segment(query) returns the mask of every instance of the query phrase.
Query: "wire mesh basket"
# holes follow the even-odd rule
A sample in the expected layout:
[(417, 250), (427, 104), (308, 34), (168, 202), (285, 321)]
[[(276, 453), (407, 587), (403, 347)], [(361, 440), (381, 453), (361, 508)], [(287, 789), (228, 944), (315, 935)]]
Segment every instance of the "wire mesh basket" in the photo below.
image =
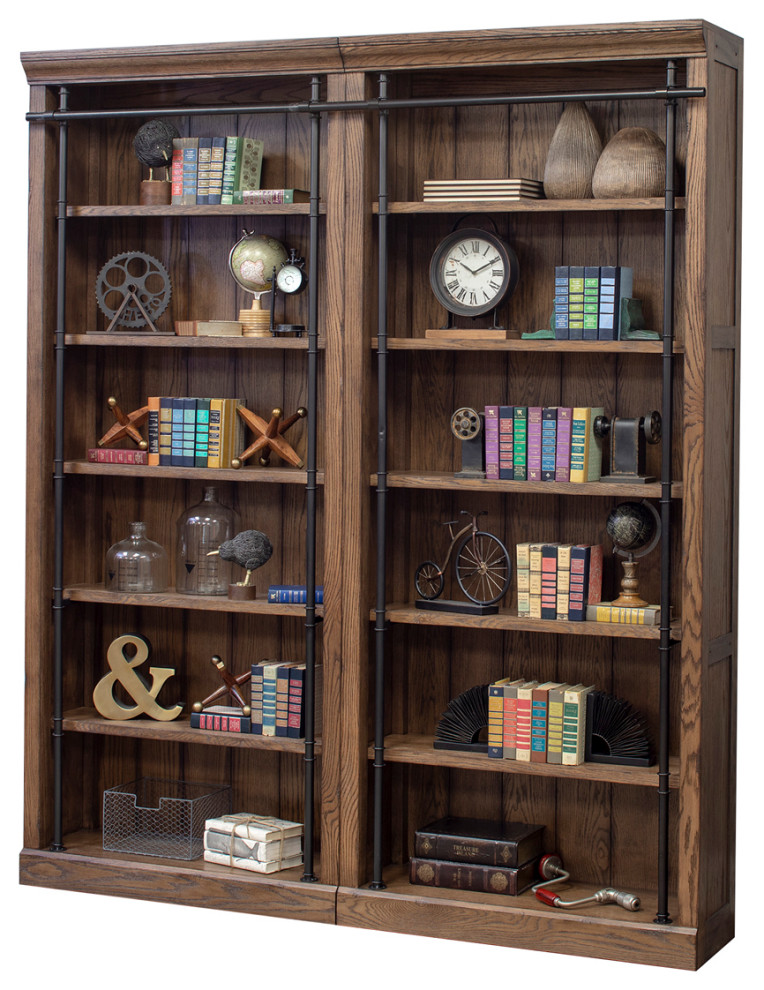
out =
[(231, 808), (231, 787), (151, 778), (142, 778), (130, 783), (116, 786), (104, 791), (103, 812), (103, 850), (175, 859), (191, 860), (202, 857), (205, 820), (229, 813)]

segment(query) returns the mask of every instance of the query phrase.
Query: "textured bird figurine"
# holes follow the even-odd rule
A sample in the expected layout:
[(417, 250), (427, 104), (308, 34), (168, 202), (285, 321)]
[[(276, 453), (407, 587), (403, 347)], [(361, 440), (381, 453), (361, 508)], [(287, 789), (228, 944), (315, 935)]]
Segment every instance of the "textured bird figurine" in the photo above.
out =
[(217, 551), (211, 551), (208, 555), (219, 554), (223, 560), (234, 562), (246, 570), (246, 577), (243, 586), (249, 586), (252, 572), (267, 562), (272, 555), (273, 547), (268, 537), (260, 531), (254, 530), (248, 530), (237, 534), (230, 540), (223, 542)]

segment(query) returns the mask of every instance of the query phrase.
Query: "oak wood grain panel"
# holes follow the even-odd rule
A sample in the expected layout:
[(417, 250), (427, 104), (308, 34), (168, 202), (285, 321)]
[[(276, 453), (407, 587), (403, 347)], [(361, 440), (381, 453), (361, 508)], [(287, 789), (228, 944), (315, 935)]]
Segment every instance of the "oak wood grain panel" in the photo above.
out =
[(335, 921), (335, 889), (325, 884), (305, 884), (301, 882), (302, 868), (295, 868), (275, 874), (260, 875), (207, 863), (148, 858), (104, 852), (100, 846), (100, 833), (79, 833), (66, 836), (66, 853), (54, 853), (24, 849), (20, 862), (20, 882), (29, 885), (81, 891), (206, 907), (256, 914), (265, 914), (331, 924)]
[(617, 959), (684, 969), (695, 969), (697, 934), (695, 929), (653, 925), (655, 898), (646, 893), (638, 920), (624, 920), (623, 911), (617, 917), (611, 911), (595, 916), (547, 910), (529, 893), (513, 898), (410, 885), (404, 872), (391, 870), (384, 875), (387, 889), (382, 891), (358, 890), (340, 887), (337, 896), (337, 923), (341, 925), (458, 939), (466, 941), (544, 950), (593, 957)]

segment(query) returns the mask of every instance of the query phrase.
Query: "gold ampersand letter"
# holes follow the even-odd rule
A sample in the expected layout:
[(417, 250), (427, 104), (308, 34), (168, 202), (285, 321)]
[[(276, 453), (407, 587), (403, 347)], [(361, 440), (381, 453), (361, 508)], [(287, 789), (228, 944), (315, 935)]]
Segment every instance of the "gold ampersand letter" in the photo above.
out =
[[(150, 667), (149, 672), (153, 680), (150, 687), (134, 669), (148, 660), (151, 650), (149, 642), (138, 634), (125, 634), (115, 639), (108, 648), (107, 659), (111, 671), (98, 682), (93, 693), (93, 701), (96, 708), (103, 717), (114, 720), (128, 720), (144, 713), (159, 721), (171, 721), (181, 714), (183, 706), (177, 705), (169, 710), (156, 703), (156, 698), (163, 685), (176, 672), (171, 668)], [(124, 706), (114, 697), (113, 689), (118, 680), (136, 704), (133, 708)], [(129, 659), (124, 651), (128, 643), (136, 648), (136, 655)]]

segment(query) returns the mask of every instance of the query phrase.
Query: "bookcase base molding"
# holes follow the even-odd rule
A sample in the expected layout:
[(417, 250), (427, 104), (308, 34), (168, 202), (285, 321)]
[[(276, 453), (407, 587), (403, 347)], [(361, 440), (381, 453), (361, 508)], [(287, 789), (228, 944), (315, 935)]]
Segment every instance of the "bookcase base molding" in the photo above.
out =
[[(734, 936), (742, 79), (743, 41), (703, 20), (632, 24), (23, 54), (30, 92), (26, 683), (23, 884), (686, 969), (698, 968)], [(425, 611), (416, 607), (416, 568), (444, 551), (442, 521), (480, 515), (514, 562), (517, 545), (602, 547), (608, 600), (618, 594), (606, 520), (621, 502), (644, 499), (660, 511), (663, 538), (639, 563), (639, 587), (659, 625), (570, 620), (568, 608), (530, 619), (513, 578), (494, 616)], [(305, 823), (306, 866), (265, 875), (215, 865), (104, 852), (101, 833), (103, 791), (145, 777), (231, 788), (232, 811)], [(305, 664), (305, 736), (199, 735), (186, 710), (176, 722), (108, 721), (91, 707), (110, 644), (129, 629), (150, 640), (157, 667), (172, 669), (178, 699), (210, 698), (212, 656), (239, 677), (268, 657)], [(653, 746), (640, 763), (580, 762), (510, 759), (515, 745), (488, 746), (484, 724), (450, 751), (432, 747), (439, 721), (453, 699), (519, 679), (606, 693), (638, 710)], [(645, 463), (625, 483), (608, 481), (613, 469), (529, 481), (461, 476), (462, 450), (449, 425), (454, 409), (581, 409), (631, 422), (660, 409), (663, 439), (645, 449)], [(112, 422), (108, 397), (135, 411), (158, 396), (184, 403), (209, 394), (256, 411), (308, 409), (288, 433), (304, 469), (285, 464), (217, 466), (84, 459)], [(139, 518), (174, 560), (174, 526), (209, 483), (243, 524), (267, 534), (274, 547), (253, 602), (179, 594), (171, 572), (168, 590), (145, 594), (103, 584), (105, 552)], [(544, 826), (544, 852), (559, 854), (573, 882), (557, 889), (574, 899), (610, 886), (640, 897), (638, 913), (610, 904), (563, 909), (520, 897), (409, 884), (407, 868), (420, 829), (447, 816)], [(520, 176), (540, 183), (565, 104), (584, 101), (604, 144), (628, 127), (666, 136), (666, 194), (607, 199), (426, 199), (430, 180), (469, 186)], [(155, 114), (174, 120), (183, 140), (263, 142), (261, 189), (311, 191), (298, 205), (138, 204), (143, 171), (131, 150), (137, 129)], [(519, 259), (520, 280), (496, 311), (507, 339), (470, 337), (470, 316), (449, 317), (427, 269), (437, 248), (461, 222), (488, 223)], [(233, 282), (226, 262), (243, 226), (276, 240), (304, 260), (308, 291), (274, 300), (274, 325), (308, 327), (306, 339), (174, 336), (172, 326), (231, 321), (249, 299)], [(556, 340), (546, 332), (557, 299), (556, 271), (631, 271), (650, 340)], [(128, 250), (162, 259), (174, 288), (160, 334), (105, 332), (92, 290), (105, 261)], [(266, 601), (270, 584), (305, 587), (308, 606)], [(314, 725), (308, 671), (322, 670), (322, 726)], [(461, 326), (457, 340), (426, 337), (447, 320)], [(449, 565), (441, 590), (445, 600), (461, 596)]]

